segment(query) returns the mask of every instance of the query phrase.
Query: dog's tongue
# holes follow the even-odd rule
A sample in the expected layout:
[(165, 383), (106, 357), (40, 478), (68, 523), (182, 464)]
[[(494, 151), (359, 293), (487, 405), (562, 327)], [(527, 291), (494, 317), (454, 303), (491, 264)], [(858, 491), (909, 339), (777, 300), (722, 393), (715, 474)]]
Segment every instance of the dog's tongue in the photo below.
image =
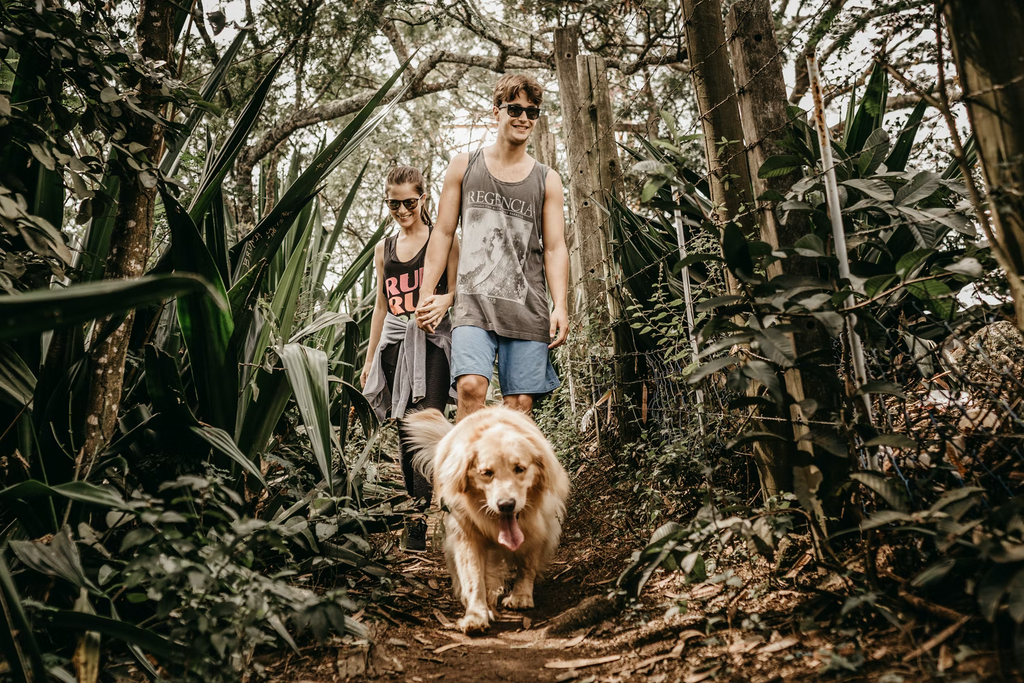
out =
[(524, 536), (518, 525), (515, 513), (506, 513), (499, 516), (499, 523), (500, 527), (498, 540), (500, 544), (512, 551), (516, 551), (520, 547), (524, 540)]

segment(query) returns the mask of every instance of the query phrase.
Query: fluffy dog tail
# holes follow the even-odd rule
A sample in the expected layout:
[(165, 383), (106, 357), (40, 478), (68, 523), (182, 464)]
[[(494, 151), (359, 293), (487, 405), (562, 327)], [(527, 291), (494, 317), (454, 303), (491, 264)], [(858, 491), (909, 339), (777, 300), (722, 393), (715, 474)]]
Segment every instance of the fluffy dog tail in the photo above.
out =
[(427, 409), (407, 415), (402, 421), (403, 426), (406, 433), (406, 444), (413, 452), (412, 463), (414, 468), (423, 474), (428, 480), (432, 480), (435, 456), (438, 443), (453, 429), (453, 425), (446, 420), (441, 412), (435, 409)]

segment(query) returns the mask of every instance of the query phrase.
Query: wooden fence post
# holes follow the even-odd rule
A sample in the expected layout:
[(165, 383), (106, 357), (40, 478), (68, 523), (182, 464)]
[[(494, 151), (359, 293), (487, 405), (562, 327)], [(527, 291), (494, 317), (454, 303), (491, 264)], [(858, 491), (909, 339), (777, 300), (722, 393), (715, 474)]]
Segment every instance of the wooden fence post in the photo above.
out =
[(600, 208), (594, 203), (594, 190), (595, 180), (587, 156), (595, 143), (586, 103), (581, 96), (580, 81), (577, 64), (579, 34), (577, 27), (555, 28), (555, 59), (563, 121), (562, 129), (568, 155), (567, 181), (573, 210), (569, 218), (568, 230), (572, 232), (578, 259), (578, 269), (569, 275), (576, 305), (575, 313), (578, 320), (604, 308), (606, 284), (602, 280), (602, 243), (597, 237), (600, 233)]

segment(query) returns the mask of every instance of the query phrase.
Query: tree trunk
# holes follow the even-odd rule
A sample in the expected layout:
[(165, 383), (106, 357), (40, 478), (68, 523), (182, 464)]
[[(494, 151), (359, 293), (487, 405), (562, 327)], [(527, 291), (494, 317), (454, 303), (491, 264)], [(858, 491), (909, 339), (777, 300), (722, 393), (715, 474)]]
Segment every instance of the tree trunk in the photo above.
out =
[[(595, 142), (586, 105), (581, 95), (577, 62), (579, 33), (576, 27), (555, 29), (555, 59), (563, 121), (562, 130), (568, 155), (568, 170), (567, 179), (572, 211), (569, 217), (567, 245), (570, 249), (570, 294), (576, 319), (583, 320), (598, 311), (604, 311), (606, 285), (604, 281), (602, 245), (600, 239), (600, 210), (594, 202), (595, 182), (587, 157), (588, 151), (594, 149)], [(598, 320), (607, 319), (602, 315)]]
[(991, 217), (994, 225), (1000, 264), (1006, 271), (1013, 297), (1018, 327), (1024, 330), (1024, 185), (1024, 44), (1024, 7), (1020, 3), (995, 0), (949, 0), (944, 7), (945, 18), (970, 120), (977, 140), (978, 154), (986, 184)]
[[(86, 421), (83, 452), (78, 465), (87, 471), (92, 461), (115, 432), (123, 382), (125, 361), (134, 315), (130, 313), (121, 325), (104, 340), (98, 342), (90, 352), (91, 381), (87, 400)], [(121, 165), (118, 170), (120, 177), (120, 194), (105, 271), (107, 279), (129, 279), (143, 276), (149, 255), (156, 190), (155, 177), (145, 178), (126, 165)], [(139, 51), (146, 59), (170, 63), (173, 40), (173, 19), (177, 6), (168, 0), (141, 0), (136, 22)], [(150, 118), (131, 114), (126, 139), (121, 142), (126, 147), (135, 142), (146, 148), (149, 159), (156, 160), (161, 156), (164, 126)], [(138, 84), (140, 100), (154, 115), (159, 113), (160, 84), (144, 79)]]
[[(784, 134), (788, 120), (786, 90), (769, 0), (740, 0), (731, 7), (726, 24), (737, 82), (739, 107), (748, 153), (754, 197), (760, 197), (769, 189), (785, 194), (802, 175), (799, 171), (768, 179), (757, 178), (757, 171), (767, 157), (785, 153), (775, 142)], [(829, 334), (816, 319), (801, 321), (800, 332), (789, 335), (796, 358), (812, 357), (817, 375), (790, 367), (783, 376), (787, 391), (793, 399), (788, 415), (772, 414), (768, 417), (786, 417), (791, 423), (770, 420), (762, 424), (762, 431), (772, 431), (787, 440), (798, 440), (808, 431), (806, 415), (797, 403), (809, 397), (817, 403), (818, 421), (827, 420), (838, 407), (836, 391), (824, 381), (824, 373), (837, 372)], [(758, 443), (758, 466), (766, 496), (793, 489), (793, 466), (808, 466), (814, 453), (811, 441), (773, 442), (771, 450)], [(811, 231), (804, 214), (792, 211), (786, 223), (777, 220), (772, 202), (757, 201), (757, 213), (761, 240), (776, 248), (790, 246)], [(770, 265), (768, 277), (780, 275), (819, 276), (816, 261), (796, 255)], [(829, 455), (816, 462), (828, 482), (836, 468)]]
[[(753, 231), (753, 219), (750, 174), (746, 157), (733, 77), (729, 61), (720, 0), (683, 0), (684, 25), (689, 57), (691, 78), (694, 88), (703, 129), (712, 200), (717, 209), (719, 224), (737, 221), (749, 237)], [(731, 274), (727, 274), (727, 283), (730, 293), (738, 292), (738, 286)]]

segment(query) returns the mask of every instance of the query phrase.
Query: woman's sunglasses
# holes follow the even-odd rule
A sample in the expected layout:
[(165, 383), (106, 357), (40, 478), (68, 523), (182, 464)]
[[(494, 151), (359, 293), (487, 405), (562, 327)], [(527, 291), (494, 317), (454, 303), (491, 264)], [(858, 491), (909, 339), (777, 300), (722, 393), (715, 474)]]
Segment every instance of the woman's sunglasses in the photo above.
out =
[(523, 107), (522, 105), (514, 104), (503, 104), (498, 107), (499, 109), (506, 108), (508, 115), (512, 118), (517, 118), (525, 111), (528, 120), (536, 120), (539, 118), (541, 111), (539, 107)]
[(401, 200), (384, 198), (384, 201), (390, 210), (397, 211), (399, 207), (404, 205), (405, 208), (410, 211), (415, 209), (420, 199), (419, 197), (412, 198)]

